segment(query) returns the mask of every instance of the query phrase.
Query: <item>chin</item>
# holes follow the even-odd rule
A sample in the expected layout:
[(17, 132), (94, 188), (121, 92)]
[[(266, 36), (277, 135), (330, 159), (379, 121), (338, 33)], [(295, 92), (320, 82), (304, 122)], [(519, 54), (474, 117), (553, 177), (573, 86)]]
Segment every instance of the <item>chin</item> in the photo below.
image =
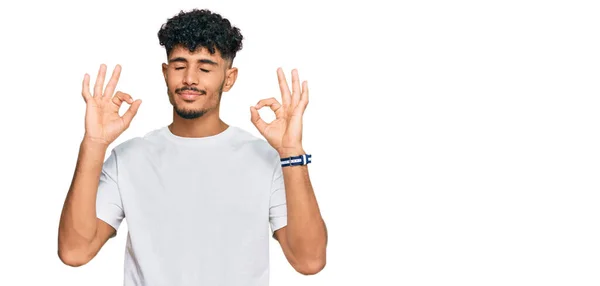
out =
[(201, 117), (206, 114), (207, 110), (197, 109), (191, 109), (193, 110), (187, 109), (180, 109), (176, 108), (175, 111), (177, 115), (184, 119), (195, 119)]
[(179, 103), (174, 106), (174, 111), (181, 117), (185, 119), (193, 119), (198, 118), (206, 114), (209, 110), (208, 108), (204, 108), (202, 105), (198, 106), (193, 106), (194, 104), (187, 103), (181, 104)]

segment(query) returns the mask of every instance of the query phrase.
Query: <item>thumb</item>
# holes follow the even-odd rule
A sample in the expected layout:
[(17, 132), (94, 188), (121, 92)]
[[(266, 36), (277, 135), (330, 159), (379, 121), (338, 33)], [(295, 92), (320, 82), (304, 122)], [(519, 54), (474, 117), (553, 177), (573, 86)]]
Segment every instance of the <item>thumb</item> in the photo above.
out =
[(122, 117), (126, 126), (129, 126), (134, 116), (136, 115), (140, 105), (141, 105), (141, 99), (138, 99), (134, 101), (133, 102), (125, 113)]
[(260, 116), (257, 109), (253, 106), (250, 107), (251, 115), (251, 120), (252, 122), (261, 134), (262, 134), (267, 125), (266, 123)]

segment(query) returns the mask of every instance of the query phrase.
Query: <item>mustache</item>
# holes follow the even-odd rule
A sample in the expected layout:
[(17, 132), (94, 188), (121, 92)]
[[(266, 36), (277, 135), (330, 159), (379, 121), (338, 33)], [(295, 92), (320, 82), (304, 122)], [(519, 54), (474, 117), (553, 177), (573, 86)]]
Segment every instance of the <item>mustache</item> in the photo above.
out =
[(193, 91), (201, 94), (202, 95), (206, 95), (206, 91), (204, 90), (200, 90), (194, 87), (184, 86), (186, 87), (179, 88), (175, 90), (175, 93), (180, 93), (184, 91)]

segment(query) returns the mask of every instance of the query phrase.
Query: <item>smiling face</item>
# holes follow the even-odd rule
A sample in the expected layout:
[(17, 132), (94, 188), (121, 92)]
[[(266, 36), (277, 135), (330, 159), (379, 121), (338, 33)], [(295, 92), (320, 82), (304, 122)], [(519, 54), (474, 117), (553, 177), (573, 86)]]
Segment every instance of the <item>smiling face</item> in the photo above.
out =
[(168, 90), (169, 101), (173, 105), (175, 113), (179, 116), (185, 119), (193, 119), (198, 118), (212, 111), (218, 110), (222, 93), (230, 90), (234, 83), (237, 76), (237, 68), (231, 68), (231, 61), (222, 58), (218, 49), (212, 56), (207, 48), (201, 47), (193, 51), (181, 46), (176, 46), (171, 52), (168, 58), (168, 63), (163, 65), (163, 73)]

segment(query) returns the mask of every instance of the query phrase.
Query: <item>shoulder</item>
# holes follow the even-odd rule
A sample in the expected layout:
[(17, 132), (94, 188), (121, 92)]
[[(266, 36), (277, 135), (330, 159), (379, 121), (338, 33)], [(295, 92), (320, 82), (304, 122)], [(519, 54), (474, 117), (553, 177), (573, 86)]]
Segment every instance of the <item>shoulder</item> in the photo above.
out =
[(125, 157), (137, 154), (149, 152), (158, 148), (162, 145), (161, 132), (163, 132), (163, 128), (159, 128), (146, 133), (142, 136), (138, 136), (124, 141), (114, 147), (112, 153), (119, 157)]
[(245, 130), (239, 127), (232, 126), (235, 135), (231, 137), (231, 145), (232, 149), (236, 151), (240, 151), (246, 153), (251, 156), (259, 158), (271, 164), (279, 159), (279, 155), (275, 149), (264, 139)]

